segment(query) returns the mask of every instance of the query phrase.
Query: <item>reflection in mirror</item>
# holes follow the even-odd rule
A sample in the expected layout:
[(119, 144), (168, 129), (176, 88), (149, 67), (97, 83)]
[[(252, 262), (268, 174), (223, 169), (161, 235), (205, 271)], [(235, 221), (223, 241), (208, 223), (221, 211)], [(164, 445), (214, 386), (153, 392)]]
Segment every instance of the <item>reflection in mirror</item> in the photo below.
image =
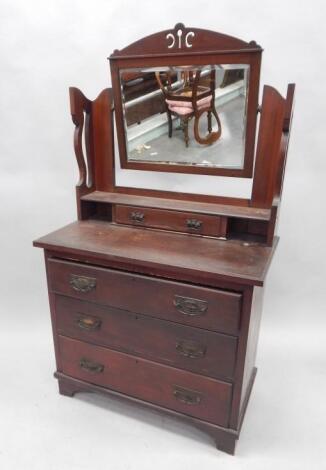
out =
[(241, 64), (223, 64), (219, 65), (195, 66), (179, 66), (148, 68), (133, 68), (120, 70), (120, 75), (128, 161), (188, 165), (236, 169), (242, 169), (244, 163), (247, 101), (249, 77), (249, 65)]

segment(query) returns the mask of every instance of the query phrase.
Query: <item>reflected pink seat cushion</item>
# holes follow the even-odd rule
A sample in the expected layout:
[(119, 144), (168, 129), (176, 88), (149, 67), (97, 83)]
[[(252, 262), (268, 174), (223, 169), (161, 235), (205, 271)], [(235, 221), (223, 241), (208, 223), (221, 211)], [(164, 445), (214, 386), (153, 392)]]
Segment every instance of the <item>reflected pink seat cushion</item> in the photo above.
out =
[[(166, 103), (168, 104), (168, 108), (172, 111), (177, 113), (181, 115), (184, 115), (192, 113), (194, 109), (192, 104), (191, 101), (186, 101), (168, 100), (167, 98)], [(200, 111), (201, 110), (210, 106), (212, 99), (212, 95), (211, 95), (197, 101), (197, 107)]]

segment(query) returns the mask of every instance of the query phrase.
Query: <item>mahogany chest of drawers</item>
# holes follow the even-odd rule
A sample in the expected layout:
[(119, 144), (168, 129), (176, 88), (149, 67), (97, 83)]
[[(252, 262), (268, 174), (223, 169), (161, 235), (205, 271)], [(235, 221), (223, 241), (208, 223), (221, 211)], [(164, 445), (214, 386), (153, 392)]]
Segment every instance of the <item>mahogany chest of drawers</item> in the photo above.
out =
[[(103, 90), (93, 102), (75, 87), (70, 89), (71, 114), (74, 125), (74, 148), (80, 177), (76, 189), (78, 221), (38, 240), (33, 244), (44, 249), (57, 369), (55, 373), (61, 394), (70, 396), (79, 391), (98, 392), (125, 399), (190, 423), (212, 436), (218, 449), (233, 454), (256, 374), (255, 361), (261, 313), (264, 282), (278, 239), (275, 235), (290, 133), (295, 85), (289, 84), (285, 98), (269, 85), (264, 87), (262, 105), (258, 104), (261, 46), (219, 33), (187, 27), (180, 23), (172, 30), (162, 31), (114, 52), (110, 57), (112, 88)], [(131, 103), (124, 83), (131, 77), (148, 79), (148, 74), (157, 81), (153, 95), (147, 96), (145, 87), (137, 85), (137, 97)], [(221, 188), (234, 189), (241, 180), (237, 195), (245, 188), (246, 198), (218, 193)], [(151, 105), (158, 96), (163, 107), (164, 113), (157, 115), (157, 107)], [(172, 95), (176, 101), (172, 109), (164, 98)], [(141, 120), (129, 118), (136, 108)], [(229, 73), (234, 72), (235, 83), (226, 79)], [(256, 128), (258, 112), (260, 116), (258, 133)], [(204, 194), (206, 183), (210, 185), (208, 193)], [(175, 175), (174, 185), (168, 185)], [(159, 179), (160, 189), (154, 188)]]
[[(161, 231), (147, 231), (100, 221), (79, 221), (39, 240), (34, 244), (45, 249), (46, 264), (56, 357), (60, 393), (69, 396), (80, 390), (99, 391), (130, 399), (188, 421), (212, 435), (219, 449), (233, 453), (256, 372), (254, 364), (260, 317), (263, 279), (274, 248), (234, 242), (227, 244), (219, 240)], [(220, 263), (210, 263), (210, 258), (220, 250)], [(161, 257), (160, 246), (165, 246), (164, 262), (158, 263)], [(193, 261), (188, 253), (194, 253)], [(223, 266), (223, 273), (217, 273)]]

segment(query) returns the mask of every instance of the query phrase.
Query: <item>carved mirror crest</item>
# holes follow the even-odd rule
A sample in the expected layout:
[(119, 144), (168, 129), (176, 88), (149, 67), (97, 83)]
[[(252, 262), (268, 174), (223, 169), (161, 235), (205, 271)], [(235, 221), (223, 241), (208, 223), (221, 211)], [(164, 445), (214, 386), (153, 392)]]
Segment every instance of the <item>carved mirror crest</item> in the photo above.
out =
[(138, 41), (119, 51), (115, 51), (110, 57), (116, 123), (121, 167), (125, 169), (221, 175), (226, 176), (252, 177), (258, 101), (260, 66), (262, 49), (254, 42), (246, 42), (230, 36), (196, 28), (188, 28), (178, 23), (174, 29), (154, 34)]

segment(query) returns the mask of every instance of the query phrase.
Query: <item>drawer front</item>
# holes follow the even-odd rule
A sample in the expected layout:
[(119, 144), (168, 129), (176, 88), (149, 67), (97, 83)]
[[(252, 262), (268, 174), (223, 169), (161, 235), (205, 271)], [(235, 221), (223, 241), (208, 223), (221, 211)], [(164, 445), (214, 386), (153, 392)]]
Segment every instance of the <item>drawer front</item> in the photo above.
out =
[(59, 346), (62, 364), (62, 372), (69, 376), (111, 389), (153, 403), (226, 427), (228, 423), (232, 386), (231, 384), (152, 362), (147, 360), (134, 357), (130, 355), (64, 337), (59, 337)]
[(194, 213), (188, 213), (159, 209), (152, 209), (133, 206), (115, 205), (115, 222), (117, 223), (137, 226), (157, 228), (161, 229), (213, 236), (222, 237), (226, 237), (226, 226), (227, 218), (222, 216), (209, 215)]
[(83, 301), (72, 299), (62, 296), (56, 296), (55, 304), (57, 329), (59, 334), (120, 350), (170, 365), (213, 377), (233, 378), (238, 338), (178, 324), (109, 307), (105, 307)]
[(240, 320), (241, 294), (214, 289), (201, 287), (128, 273), (75, 263), (51, 259), (48, 266), (49, 278), (49, 288), (53, 292), (110, 306), (134, 312), (153, 316), (192, 326), (233, 334), (238, 334)]

